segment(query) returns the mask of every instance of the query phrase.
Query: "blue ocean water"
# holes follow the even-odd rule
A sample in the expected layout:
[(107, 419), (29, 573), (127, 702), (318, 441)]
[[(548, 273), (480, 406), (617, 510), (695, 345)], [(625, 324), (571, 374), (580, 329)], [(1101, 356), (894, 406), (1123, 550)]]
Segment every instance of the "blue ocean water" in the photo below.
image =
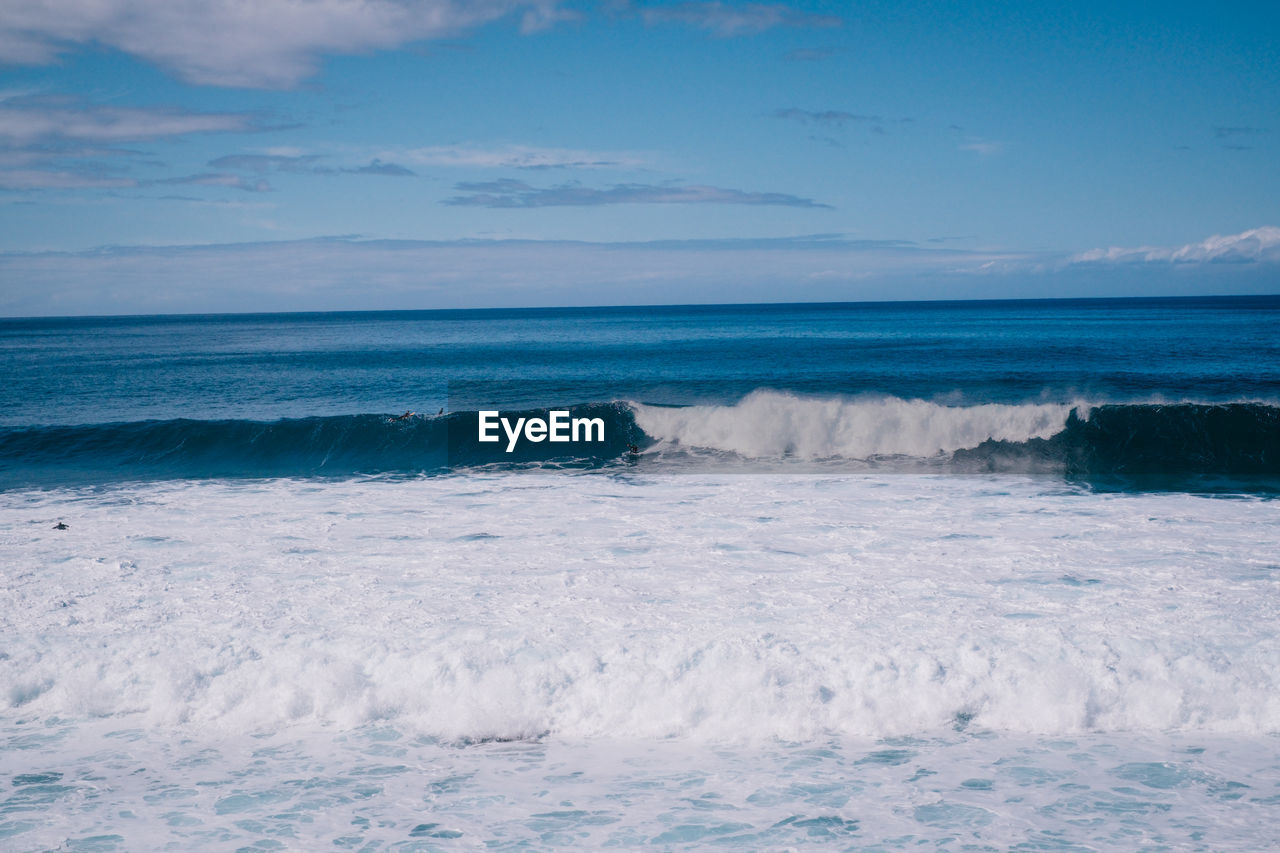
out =
[[(624, 458), (629, 446), (735, 457), (866, 460), (944, 459), (958, 471), (1054, 469), (1073, 475), (1280, 475), (1280, 297), (675, 307), (0, 320), (0, 485), (178, 476), (291, 476), (434, 472), (479, 464), (559, 461), (601, 464)], [(479, 408), (539, 414), (557, 406), (608, 419), (607, 442), (598, 446), (524, 445), (519, 454), (469, 443)], [(909, 433), (924, 421), (932, 425), (918, 443), (841, 441), (842, 431)], [(654, 407), (688, 407), (679, 423)], [(817, 401), (843, 401), (840, 412), (819, 412)], [(734, 420), (732, 434), (712, 427), (717, 420)], [(815, 424), (829, 431), (825, 442), (809, 435)], [(406, 410), (420, 413), (409, 421), (389, 421)]]
[[(0, 320), (0, 848), (18, 850), (790, 849), (1259, 850), (1275, 846), (1280, 818), (1280, 297), (1242, 298), (638, 308), (352, 314)], [(605, 442), (479, 444), (479, 410), (535, 418), (560, 408), (605, 424)]]

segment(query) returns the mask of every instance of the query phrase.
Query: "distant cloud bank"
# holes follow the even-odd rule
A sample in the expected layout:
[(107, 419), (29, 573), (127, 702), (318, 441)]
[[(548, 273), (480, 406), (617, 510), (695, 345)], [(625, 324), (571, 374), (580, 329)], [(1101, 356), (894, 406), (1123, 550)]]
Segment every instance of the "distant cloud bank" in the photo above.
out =
[(1151, 247), (1094, 249), (1074, 255), (1070, 261), (1080, 264), (1183, 264), (1216, 263), (1280, 263), (1280, 227), (1264, 226), (1233, 235), (1215, 235), (1201, 241), (1176, 247)]
[(0, 315), (15, 316), (645, 304), (1186, 295), (1276, 293), (1280, 259), (1280, 228), (1270, 226), (1173, 248), (1107, 249), (1064, 255), (926, 248), (904, 240), (852, 240), (827, 234), (796, 238), (664, 241), (643, 243), (592, 243), (565, 241), (384, 241), (341, 238), (202, 246), (112, 247), (83, 252), (0, 253)]

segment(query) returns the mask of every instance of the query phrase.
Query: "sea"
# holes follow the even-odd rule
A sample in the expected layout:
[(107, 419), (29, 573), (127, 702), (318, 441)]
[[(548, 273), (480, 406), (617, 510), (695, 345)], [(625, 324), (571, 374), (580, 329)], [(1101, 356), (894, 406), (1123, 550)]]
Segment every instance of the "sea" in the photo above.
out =
[[(1280, 824), (1280, 295), (1263, 297), (760, 305), (80, 318), (0, 319), (0, 849), (17, 851), (723, 849), (1256, 851), (1276, 848)], [(576, 441), (479, 442), (483, 411), (526, 421), (559, 412), (603, 425)]]

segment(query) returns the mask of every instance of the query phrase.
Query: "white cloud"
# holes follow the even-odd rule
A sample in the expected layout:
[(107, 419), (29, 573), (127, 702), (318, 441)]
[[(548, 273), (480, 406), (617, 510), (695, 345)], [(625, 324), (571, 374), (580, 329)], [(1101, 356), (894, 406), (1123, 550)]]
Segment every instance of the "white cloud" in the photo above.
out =
[(419, 165), (467, 168), (512, 168), (535, 169), (562, 168), (644, 168), (648, 161), (641, 155), (632, 152), (600, 151), (515, 145), (488, 147), (457, 145), (418, 148), (399, 152), (384, 152), (380, 157), (391, 160), (407, 160)]
[(548, 187), (534, 187), (520, 181), (504, 179), (496, 181), (459, 183), (455, 188), (464, 194), (443, 200), (445, 205), (502, 208), (532, 208), (554, 206), (593, 206), (615, 204), (733, 204), (825, 208), (830, 206), (810, 199), (782, 193), (754, 192), (701, 185), (685, 185), (619, 184), (606, 188), (587, 187), (575, 182)]
[(1097, 264), (1102, 263), (1125, 264), (1158, 263), (1164, 264), (1280, 262), (1280, 227), (1264, 226), (1233, 235), (1214, 235), (1202, 241), (1175, 247), (1143, 247), (1131, 248), (1117, 247), (1093, 249), (1072, 256), (1070, 262), (1076, 264)]
[(522, 14), (521, 30), (536, 31), (572, 14), (559, 9), (557, 0), (5, 0), (0, 5), (0, 62), (15, 64), (46, 64), (70, 47), (95, 43), (115, 48), (171, 70), (191, 83), (259, 88), (289, 88), (312, 74), (324, 53), (351, 53), (393, 48), (419, 40), (448, 36), (511, 14)]
[(254, 116), (242, 113), (202, 113), (174, 110), (93, 105), (67, 98), (16, 98), (0, 101), (0, 144), (15, 147), (47, 142), (111, 143), (146, 140), (197, 133), (246, 131), (254, 129)]
[(960, 150), (971, 151), (986, 156), (996, 155), (1002, 153), (1004, 147), (1002, 142), (978, 139), (972, 139), (960, 145)]
[(169, 203), (179, 203), (194, 207), (203, 207), (221, 209), (261, 211), (275, 209), (277, 204), (269, 202), (246, 201), (231, 199), (208, 199), (178, 195), (166, 195), (158, 197), (153, 201)]
[(138, 182), (132, 178), (90, 175), (64, 170), (35, 170), (9, 169), (0, 171), (0, 189), (11, 190), (68, 189), (93, 188), (121, 188), (138, 186)]
[(221, 173), (203, 173), (199, 174), (161, 179), (145, 182), (149, 185), (191, 185), (210, 186), (237, 189), (249, 192), (268, 192), (272, 189), (269, 183), (263, 179), (250, 180), (237, 175)]
[(173, 109), (104, 106), (86, 103), (74, 98), (51, 96), (31, 96), (20, 93), (7, 96), (0, 94), (0, 189), (15, 191), (61, 190), (80, 188), (113, 188), (142, 186), (141, 180), (114, 174), (101, 161), (105, 158), (138, 158), (140, 153), (112, 146), (121, 143), (177, 137), (197, 133), (249, 131), (258, 129), (255, 117), (245, 113), (202, 113)]
[(758, 3), (728, 3), (715, 0), (692, 0), (687, 2), (656, 6), (633, 7), (630, 3), (615, 4), (616, 9), (625, 13), (637, 12), (646, 25), (680, 23), (706, 30), (718, 36), (729, 37), (754, 34), (778, 27), (806, 27), (829, 28), (841, 26), (842, 21), (839, 17), (801, 12), (785, 5)]
[(140, 152), (120, 148), (71, 145), (55, 145), (44, 147), (7, 149), (0, 145), (0, 169), (13, 168), (57, 162), (94, 159), (101, 160), (107, 158), (133, 158), (141, 156)]
[(292, 157), (294, 158), (306, 156), (313, 153), (306, 149), (294, 146), (270, 146), (255, 150), (267, 156), (276, 157)]
[(1061, 257), (925, 248), (898, 241), (859, 241), (819, 235), (799, 238), (598, 243), (522, 240), (430, 242), (327, 239), (203, 246), (117, 247), (78, 252), (0, 252), (0, 316), (191, 312), (433, 308), (912, 299), (949, 299), (1266, 294), (1275, 292), (1274, 269), (1254, 263), (1173, 267), (1148, 264), (1062, 265)]

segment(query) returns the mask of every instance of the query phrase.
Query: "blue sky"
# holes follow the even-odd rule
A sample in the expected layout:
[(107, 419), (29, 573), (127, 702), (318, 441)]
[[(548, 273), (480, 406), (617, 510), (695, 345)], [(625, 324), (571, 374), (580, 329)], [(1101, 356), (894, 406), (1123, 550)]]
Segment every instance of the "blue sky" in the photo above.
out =
[(1272, 5), (648, 2), (369, 0), (6, 0), (0, 11), (0, 313), (11, 315), (855, 299), (1279, 292), (1280, 277), (1280, 9)]

